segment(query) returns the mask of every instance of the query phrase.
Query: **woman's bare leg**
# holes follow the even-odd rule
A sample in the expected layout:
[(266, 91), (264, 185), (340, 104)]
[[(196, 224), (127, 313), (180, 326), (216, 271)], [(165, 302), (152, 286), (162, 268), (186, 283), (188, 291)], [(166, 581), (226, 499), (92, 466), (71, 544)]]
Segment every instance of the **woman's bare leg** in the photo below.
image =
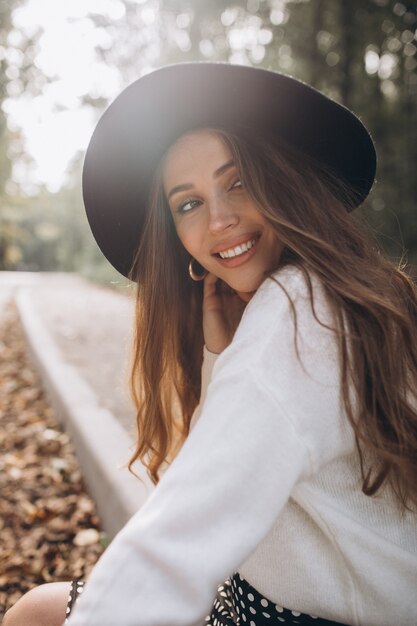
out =
[(61, 582), (44, 584), (32, 589), (19, 599), (13, 607), (7, 611), (1, 626), (63, 626), (66, 616), (66, 610), (70, 589), (71, 583)]

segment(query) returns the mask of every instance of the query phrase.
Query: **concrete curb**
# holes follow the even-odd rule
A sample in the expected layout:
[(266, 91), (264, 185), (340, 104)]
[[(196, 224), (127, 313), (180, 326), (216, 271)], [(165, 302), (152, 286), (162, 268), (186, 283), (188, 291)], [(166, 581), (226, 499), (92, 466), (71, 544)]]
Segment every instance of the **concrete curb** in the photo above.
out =
[(132, 441), (127, 433), (108, 410), (100, 406), (97, 398), (91, 388), (78, 373), (76, 368), (64, 361), (31, 302), (31, 287), (20, 287), (15, 298), (20, 318), (32, 356), (38, 369), (47, 393), (57, 416), (71, 436), (88, 490), (95, 501), (105, 530), (111, 539), (141, 506), (152, 490), (152, 484), (142, 465), (136, 463), (135, 470), (140, 477), (141, 481), (131, 475), (125, 466), (131, 454)]

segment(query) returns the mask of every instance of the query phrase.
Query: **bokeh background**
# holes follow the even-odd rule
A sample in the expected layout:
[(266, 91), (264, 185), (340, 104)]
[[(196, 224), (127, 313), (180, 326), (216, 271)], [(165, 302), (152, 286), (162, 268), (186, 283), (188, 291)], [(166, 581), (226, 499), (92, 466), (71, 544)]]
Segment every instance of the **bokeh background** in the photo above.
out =
[(98, 117), (120, 90), (144, 73), (167, 63), (196, 60), (227, 61), (276, 69), (301, 78), (354, 110), (371, 130), (379, 155), (377, 184), (362, 210), (385, 251), (397, 260), (406, 258), (413, 268), (417, 267), (417, 0), (237, 0), (11, 0), (0, 0), (0, 270), (75, 271), (95, 280), (109, 282), (120, 280), (101, 256), (92, 240), (83, 211), (80, 180), (84, 152)]

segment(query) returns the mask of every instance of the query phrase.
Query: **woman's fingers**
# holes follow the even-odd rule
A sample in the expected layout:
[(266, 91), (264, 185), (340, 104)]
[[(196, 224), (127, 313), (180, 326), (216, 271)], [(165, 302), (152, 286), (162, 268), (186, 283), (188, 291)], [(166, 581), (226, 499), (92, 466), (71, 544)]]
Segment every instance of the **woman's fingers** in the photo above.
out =
[(214, 274), (209, 273), (204, 281), (203, 311), (203, 312), (211, 310), (218, 310), (222, 305), (220, 295), (217, 289), (217, 284), (219, 280)]
[(222, 299), (217, 287), (217, 277), (209, 273), (204, 282), (203, 313), (203, 329), (205, 345), (209, 351), (216, 353), (221, 353), (230, 342), (229, 334), (226, 321), (224, 315)]
[(203, 328), (205, 343), (206, 346), (211, 352), (220, 353), (229, 345), (231, 341), (244, 309), (245, 305), (228, 286), (212, 274), (208, 274), (204, 283), (203, 316)]

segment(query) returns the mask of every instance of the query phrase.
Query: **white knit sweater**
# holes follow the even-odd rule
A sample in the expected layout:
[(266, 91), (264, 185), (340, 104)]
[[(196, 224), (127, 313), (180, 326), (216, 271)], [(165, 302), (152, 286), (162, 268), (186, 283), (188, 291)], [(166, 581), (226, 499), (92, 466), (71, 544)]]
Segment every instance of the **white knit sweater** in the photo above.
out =
[[(353, 435), (341, 403), (337, 349), (333, 332), (315, 321), (303, 275), (295, 269), (285, 269), (275, 275), (295, 304), (298, 333), (295, 349), (293, 316), (286, 293), (272, 280), (267, 278), (248, 305), (231, 345), (217, 359), (199, 418), (180, 453), (144, 506), (116, 537), (95, 568), (69, 625), (73, 626), (200, 626), (211, 608), (217, 585), (236, 570), (264, 596), (284, 607), (352, 625), (371, 626), (397, 626), (417, 624), (417, 516), (409, 513), (401, 515), (388, 489), (374, 499), (362, 495), (359, 465)], [(315, 312), (322, 323), (333, 324), (320, 283), (314, 279)]]

